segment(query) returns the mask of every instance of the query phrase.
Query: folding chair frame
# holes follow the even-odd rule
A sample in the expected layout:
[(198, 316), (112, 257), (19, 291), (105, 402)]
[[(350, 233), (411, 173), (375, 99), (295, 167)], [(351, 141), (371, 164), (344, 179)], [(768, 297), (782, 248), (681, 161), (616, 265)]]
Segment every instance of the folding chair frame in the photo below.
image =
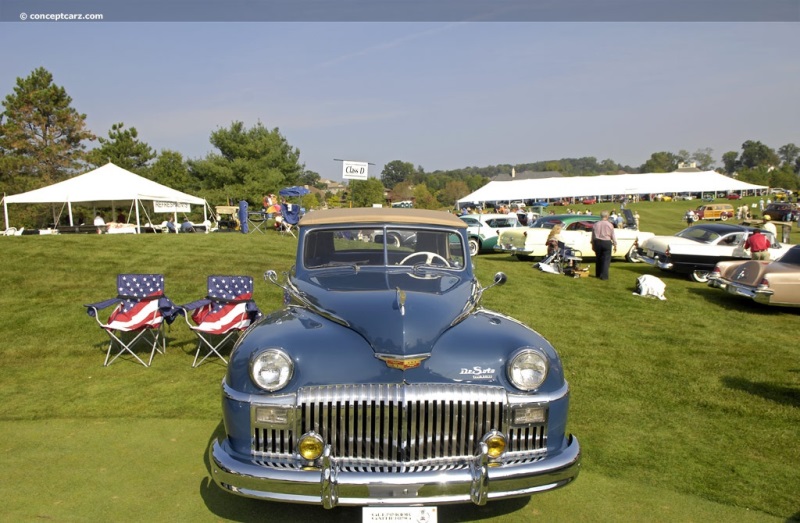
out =
[(570, 270), (575, 271), (582, 260), (582, 253), (579, 251), (567, 246), (562, 242), (558, 241), (558, 246), (552, 253), (533, 266), (540, 267), (544, 265), (552, 268), (551, 272), (555, 271), (560, 274), (567, 274)]
[[(254, 233), (252, 232), (258, 231), (265, 235), (265, 231), (262, 229), (268, 221), (267, 212), (260, 212), (258, 213), (248, 213), (248, 221), (251, 227), (249, 233)], [(257, 217), (261, 219), (253, 219)]]
[(289, 223), (284, 219), (281, 223), (279, 230), (280, 235), (290, 235), (296, 238), (296, 236), (293, 230), (295, 226)]
[[(214, 354), (218, 357), (227, 365), (227, 359), (219, 352), (229, 339), (234, 336), (237, 336), (243, 331), (239, 330), (232, 330), (224, 334), (211, 334), (205, 333), (189, 325), (190, 328), (195, 331), (198, 337), (198, 345), (192, 366), (193, 369), (200, 365), (210, 356)], [(207, 349), (207, 353), (198, 361), (202, 349), (204, 345)], [(222, 337), (216, 344), (212, 343), (211, 336)], [(205, 336), (209, 336), (208, 340)]]
[[(195, 368), (204, 362), (212, 353), (218, 357), (227, 365), (229, 361), (219, 352), (232, 337), (237, 337), (246, 329), (236, 328), (223, 333), (209, 333), (199, 325), (194, 325), (190, 319), (191, 312), (214, 302), (225, 301), (210, 296), (182, 306), (180, 308), (189, 328), (198, 336), (198, 343), (192, 367)], [(261, 316), (261, 312), (251, 298), (242, 300), (230, 300), (229, 303), (235, 302), (248, 304), (244, 313), (249, 319), (251, 324), (257, 318)], [(239, 278), (243, 276), (231, 275), (215, 275), (208, 278)], [(198, 362), (203, 347), (208, 351)], [(253, 281), (250, 277), (250, 286), (252, 291)]]
[[(85, 305), (87, 312), (110, 338), (109, 344), (103, 366), (108, 366), (124, 353), (129, 353), (140, 363), (146, 367), (150, 366), (156, 352), (166, 354), (166, 338), (163, 328), (165, 322), (170, 323), (174, 320), (177, 309), (173, 303), (163, 294), (162, 288), (161, 293), (143, 298), (135, 298), (139, 301), (158, 300), (158, 306), (146, 317), (147, 321), (142, 321), (138, 327), (129, 329), (123, 329), (111, 327), (109, 322), (103, 323), (100, 318), (99, 311), (114, 305), (118, 306), (126, 300), (134, 299), (133, 297), (120, 295), (116, 297), (99, 302)], [(147, 363), (135, 353), (133, 347), (141, 341), (145, 341), (150, 344), (150, 356)], [(158, 274), (120, 274), (117, 278), (118, 288), (121, 281), (128, 278), (145, 277), (155, 277), (163, 280), (163, 276)], [(112, 359), (111, 355), (116, 346), (118, 350)], [(126, 340), (126, 333), (131, 333), (132, 338)]]
[[(103, 366), (108, 366), (115, 361), (118, 357), (126, 352), (130, 354), (145, 367), (151, 366), (155, 352), (166, 354), (166, 340), (163, 330), (163, 316), (157, 326), (151, 325), (131, 330), (120, 330), (110, 328), (100, 320), (98, 311), (121, 302), (119, 297), (96, 304), (87, 305), (88, 312), (95, 320), (104, 332), (109, 336), (110, 340)], [(151, 347), (149, 360), (146, 364), (133, 350), (134, 344), (146, 338)], [(123, 338), (126, 332), (134, 333), (134, 337), (126, 342)], [(116, 342), (119, 349), (115, 356), (109, 360)], [(161, 315), (159, 311), (153, 314)]]

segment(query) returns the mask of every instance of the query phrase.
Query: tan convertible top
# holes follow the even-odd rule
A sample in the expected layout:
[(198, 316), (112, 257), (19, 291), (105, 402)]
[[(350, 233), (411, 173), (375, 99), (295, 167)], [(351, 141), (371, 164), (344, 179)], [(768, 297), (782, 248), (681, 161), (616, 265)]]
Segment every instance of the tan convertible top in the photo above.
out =
[(327, 225), (362, 224), (415, 224), (437, 225), (460, 228), (465, 228), (467, 224), (456, 216), (444, 211), (439, 211), (419, 209), (397, 208), (341, 208), (337, 209), (318, 210), (307, 213), (302, 217), (299, 223), (300, 227), (308, 226)]

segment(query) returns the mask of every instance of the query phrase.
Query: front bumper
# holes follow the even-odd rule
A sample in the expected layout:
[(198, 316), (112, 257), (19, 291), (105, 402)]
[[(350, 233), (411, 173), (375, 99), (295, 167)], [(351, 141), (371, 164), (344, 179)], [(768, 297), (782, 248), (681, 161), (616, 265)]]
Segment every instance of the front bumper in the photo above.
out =
[(328, 448), (322, 459), (322, 466), (318, 469), (274, 468), (259, 462), (233, 455), (226, 439), (215, 441), (208, 450), (213, 480), (222, 488), (242, 496), (273, 501), (312, 504), (320, 504), (327, 508), (338, 506), (389, 506), (434, 505), (471, 502), (480, 506), (491, 500), (523, 496), (564, 486), (576, 478), (580, 468), (580, 447), (576, 438), (571, 435), (562, 450), (534, 462), (490, 466), (484, 444), (468, 468), (406, 472), (360, 472), (340, 469)]

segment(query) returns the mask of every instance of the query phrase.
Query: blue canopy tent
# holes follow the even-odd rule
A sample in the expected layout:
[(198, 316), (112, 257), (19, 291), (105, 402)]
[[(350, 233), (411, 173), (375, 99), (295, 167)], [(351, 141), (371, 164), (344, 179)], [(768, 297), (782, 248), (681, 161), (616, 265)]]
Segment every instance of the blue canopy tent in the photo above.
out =
[(280, 190), (278, 195), (285, 197), (299, 197), (307, 194), (310, 192), (307, 188), (300, 186), (294, 186), (288, 187)]

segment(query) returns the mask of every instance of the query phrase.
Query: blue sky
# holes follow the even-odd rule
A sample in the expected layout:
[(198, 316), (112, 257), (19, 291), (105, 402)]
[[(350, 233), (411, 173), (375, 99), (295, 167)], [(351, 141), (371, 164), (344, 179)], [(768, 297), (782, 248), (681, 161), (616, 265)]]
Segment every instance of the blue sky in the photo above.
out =
[(11, 94), (17, 77), (27, 76), (35, 67), (44, 66), (73, 98), (73, 106), (85, 115), (94, 134), (105, 136), (115, 121), (138, 128), (140, 138), (156, 149), (178, 150), (187, 158), (200, 158), (212, 151), (209, 133), (234, 121), (279, 128), (290, 144), (300, 149), (302, 162), (325, 178), (341, 179), (341, 166), (334, 158), (372, 162), (370, 175), (378, 175), (386, 162), (400, 160), (421, 166), (427, 171), (587, 156), (639, 166), (654, 152), (711, 147), (718, 164), (722, 153), (740, 148), (745, 139), (759, 140), (776, 149), (789, 142), (800, 145), (800, 33), (797, 23), (540, 23), (529, 22), (357, 23), (2, 23), (0, 29), (0, 97)]

